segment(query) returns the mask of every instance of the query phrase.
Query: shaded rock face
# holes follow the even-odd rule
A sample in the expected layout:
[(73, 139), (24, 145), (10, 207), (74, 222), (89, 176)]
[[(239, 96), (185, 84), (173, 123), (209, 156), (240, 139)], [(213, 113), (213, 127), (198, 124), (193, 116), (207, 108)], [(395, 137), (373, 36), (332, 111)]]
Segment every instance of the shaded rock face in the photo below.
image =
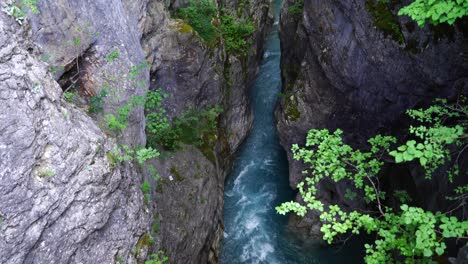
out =
[[(271, 0), (253, 0), (242, 14), (252, 18), (257, 29), (249, 55), (241, 60), (226, 53), (222, 47), (208, 48), (194, 32), (182, 30), (183, 21), (171, 19), (167, 8), (175, 1), (122, 0), (100, 1), (45, 0), (38, 3), (39, 15), (28, 14), (28, 22), (21, 27), (4, 13), (0, 12), (0, 92), (1, 96), (0, 179), (0, 263), (141, 263), (152, 253), (164, 250), (173, 263), (216, 263), (222, 227), (222, 216), (224, 179), (231, 167), (233, 155), (250, 129), (252, 118), (248, 104), (247, 89), (256, 72), (261, 57), (263, 40), (273, 20)], [(220, 105), (225, 109), (220, 118), (217, 139), (209, 155), (192, 146), (185, 146), (175, 153), (165, 153), (163, 158), (149, 162), (156, 167), (161, 179), (156, 183), (144, 169), (130, 162), (115, 166), (109, 155), (121, 144), (133, 147), (145, 145), (145, 124), (143, 107), (137, 106), (130, 111), (127, 127), (120, 136), (107, 130), (103, 115), (111, 114), (134, 98), (160, 86), (169, 95), (165, 107), (171, 117), (179, 116), (190, 108), (200, 109), (207, 106)], [(85, 102), (105, 88), (109, 94), (104, 100), (102, 114), (88, 114), (86, 104), (70, 104), (63, 100), (62, 92), (72, 85)], [(149, 202), (145, 202), (140, 186), (144, 180), (152, 183)], [(219, 1), (218, 5), (236, 8), (238, 3)], [(114, 61), (107, 58), (114, 50), (120, 55)]]
[[(303, 13), (295, 14), (289, 8), (298, 1), (285, 0), (283, 4), (280, 25), (280, 33), (282, 49), (283, 98), (277, 112), (278, 128), (282, 144), (287, 151), (290, 164), (290, 183), (293, 188), (304, 178), (301, 172), (304, 168), (302, 164), (294, 160), (290, 151), (291, 145), (295, 143), (302, 144), (309, 129), (316, 128), (341, 129), (345, 131), (346, 142), (356, 147), (365, 147), (368, 138), (378, 133), (404, 135), (403, 129), (409, 123), (404, 117), (405, 109), (426, 106), (435, 98), (441, 97), (455, 99), (459, 94), (468, 91), (468, 62), (466, 58), (468, 43), (466, 37), (462, 32), (463, 23), (449, 30), (449, 37), (437, 35), (441, 28), (434, 29), (427, 26), (421, 29), (406, 17), (392, 17), (399, 28), (394, 37), (376, 26), (373, 15), (371, 1), (311, 1), (304, 1)], [(434, 186), (426, 183), (415, 170), (410, 171), (406, 168), (398, 168), (401, 176), (409, 179), (405, 186), (414, 186), (416, 199), (429, 209), (444, 208), (442, 199), (450, 188), (447, 184)], [(361, 204), (343, 198), (347, 185), (323, 182), (318, 195), (325, 203), (335, 203), (355, 207)], [(320, 236), (317, 216), (309, 215), (303, 219), (294, 219), (294, 224), (308, 230), (311, 235)], [(441, 194), (434, 198), (426, 197), (428, 192)], [(393, 13), (407, 2), (398, 5), (389, 10)], [(401, 184), (389, 183), (393, 187), (402, 187)], [(398, 41), (400, 37), (405, 39), (403, 44)]]
[[(249, 55), (245, 58), (238, 58), (226, 52), (222, 45), (214, 48), (209, 46), (191, 29), (183, 21), (166, 19), (146, 21), (143, 39), (143, 46), (152, 65), (150, 72), (151, 76), (150, 89), (160, 88), (169, 95), (165, 105), (170, 117), (180, 116), (189, 109), (201, 109), (217, 105), (224, 109), (220, 117), (216, 142), (207, 153), (187, 145), (167, 159), (163, 159), (153, 164), (160, 172), (161, 178), (155, 193), (155, 215), (160, 218), (161, 246), (176, 263), (217, 263), (218, 259), (219, 240), (223, 232), (222, 217), (224, 181), (231, 168), (234, 154), (246, 136), (252, 124), (252, 115), (247, 96), (248, 88), (256, 73), (262, 55), (263, 41), (273, 21), (273, 6), (270, 0), (249, 1), (251, 6), (246, 7), (243, 16), (251, 18), (256, 29)], [(164, 7), (160, 3), (154, 2), (149, 4), (149, 13), (160, 13)], [(219, 6), (235, 9), (239, 5), (231, 1), (218, 1)], [(179, 4), (171, 7), (184, 6)]]

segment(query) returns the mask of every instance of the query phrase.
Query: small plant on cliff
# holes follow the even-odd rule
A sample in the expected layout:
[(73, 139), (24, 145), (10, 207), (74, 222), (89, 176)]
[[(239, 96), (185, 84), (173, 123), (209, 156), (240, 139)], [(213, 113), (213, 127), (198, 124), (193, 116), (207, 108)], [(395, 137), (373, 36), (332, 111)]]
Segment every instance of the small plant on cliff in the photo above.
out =
[[(88, 108), (89, 113), (96, 114), (98, 114), (102, 112), (103, 111), (104, 103), (106, 101), (104, 101), (108, 94), (107, 90), (103, 89), (101, 90), (100, 90), (98, 94), (91, 96), (89, 100), (89, 110)], [(65, 98), (65, 93), (64, 96)]]
[(155, 254), (151, 254), (150, 259), (146, 261), (145, 260), (145, 264), (162, 264), (168, 262), (169, 258), (166, 256), (165, 256), (163, 251), (157, 251), (159, 252)]
[(151, 197), (150, 198), (151, 184), (149, 182), (145, 181), (144, 183), (140, 185), (140, 188), (144, 196), (144, 200), (147, 204), (149, 202)]
[(168, 150), (172, 151), (178, 149), (181, 143), (189, 144), (193, 144), (197, 146), (201, 146), (212, 137), (216, 134), (217, 128), (217, 119), (222, 111), (221, 107), (214, 106), (199, 110), (193, 109), (188, 110), (181, 116), (170, 121), (163, 106), (163, 102), (167, 95), (161, 89), (157, 89), (156, 91), (148, 91), (145, 104), (146, 118), (146, 129), (148, 146), (155, 148), (162, 146)]
[(147, 138), (148, 146), (156, 148), (159, 144), (163, 146), (170, 150), (176, 149), (174, 143), (177, 137), (176, 132), (173, 130), (168, 118), (166, 111), (163, 105), (163, 101), (169, 96), (163, 92), (161, 88), (154, 91), (148, 91), (146, 98), (145, 104), (146, 120), (146, 126)]
[(150, 147), (148, 148), (143, 148), (136, 151), (136, 156), (137, 162), (141, 165), (142, 165), (147, 161), (149, 160), (160, 156), (160, 153), (156, 150)]
[(49, 168), (45, 168), (47, 169), (44, 169), (40, 171), (39, 172), (39, 177), (52, 177), (56, 175), (56, 173), (53, 169)]
[(304, 6), (304, 0), (298, 0), (297, 2), (288, 7), (288, 13), (292, 16), (296, 18), (297, 18), (301, 17), (303, 12)]
[(112, 51), (106, 55), (106, 60), (109, 64), (110, 63), (116, 60), (120, 57), (119, 51), (118, 50), (114, 50)]
[(127, 121), (131, 110), (140, 105), (143, 105), (145, 98), (141, 96), (135, 96), (130, 98), (129, 102), (123, 105), (116, 110), (116, 114), (107, 114), (103, 117), (107, 123), (109, 129), (114, 132), (118, 135), (122, 133), (126, 128), (128, 124)]
[(23, 5), (30, 9), (33, 14), (38, 14), (40, 13), (37, 6), (37, 0), (23, 0)]
[(213, 17), (214, 19), (217, 13), (217, 9), (212, 0), (190, 0), (189, 5), (186, 7), (179, 10), (176, 15), (178, 17), (185, 20), (205, 41), (210, 42), (214, 40), (217, 35), (217, 31), (215, 27), (212, 23)]
[(73, 102), (76, 96), (76, 94), (77, 93), (68, 91), (63, 93), (63, 98), (64, 98), (66, 102), (71, 103)]
[[(461, 187), (456, 189), (455, 201), (459, 204), (455, 209), (445, 213), (441, 212), (434, 213), (415, 206), (407, 205), (411, 198), (400, 190), (397, 194), (402, 204), (394, 209), (385, 204), (386, 194), (380, 189), (381, 173), (384, 162), (382, 157), (392, 155), (397, 163), (416, 161), (426, 170), (426, 177), (430, 178), (435, 169), (449, 163), (452, 155), (447, 149), (456, 146), (461, 150), (456, 154), (457, 158), (452, 163), (454, 169), (446, 174), (454, 176), (459, 172), (457, 168), (460, 156), (468, 147), (466, 131), (468, 116), (468, 108), (463, 100), (452, 106), (442, 99), (437, 104), (427, 109), (409, 110), (408, 114), (418, 122), (418, 126), (410, 127), (410, 133), (416, 138), (406, 142), (395, 150), (391, 147), (398, 141), (394, 137), (377, 135), (369, 140), (370, 148), (366, 151), (353, 148), (343, 142), (341, 130), (331, 131), (312, 129), (308, 133), (305, 147), (293, 146), (292, 151), (296, 160), (303, 161), (309, 168), (304, 172), (308, 175), (297, 187), (304, 203), (288, 202), (276, 208), (279, 214), (293, 212), (302, 217), (310, 210), (319, 212), (322, 225), (323, 239), (331, 244), (338, 236), (351, 233), (358, 234), (363, 231), (369, 234), (375, 234), (376, 239), (373, 244), (366, 244), (365, 263), (388, 263), (395, 259), (406, 259), (405, 263), (428, 262), (436, 255), (443, 255), (446, 248), (445, 240), (451, 238), (466, 238), (468, 234), (468, 221), (451, 216), (457, 210), (463, 210), (468, 196), (468, 189)], [(365, 211), (358, 210), (346, 211), (336, 205), (325, 205), (316, 196), (319, 182), (326, 178), (338, 183), (345, 180), (351, 182), (369, 204), (369, 209)]]
[(22, 24), (26, 18), (26, 14), (28, 10), (30, 10), (32, 14), (39, 14), (39, 11), (37, 7), (37, 0), (24, 0), (20, 2), (12, 1), (2, 9), (3, 12), (10, 16), (14, 18), (18, 24), (22, 25)]
[[(121, 145), (113, 151), (106, 154), (110, 164), (113, 167), (123, 162), (137, 161), (139, 165), (144, 165), (148, 160), (159, 157), (160, 153), (156, 150), (152, 148), (145, 148), (133, 149), (126, 145)], [(156, 174), (156, 169), (152, 166), (148, 166), (147, 168), (151, 174)]]
[(236, 55), (246, 56), (249, 50), (251, 43), (251, 37), (255, 30), (255, 29), (251, 21), (243, 19), (237, 20), (231, 15), (222, 15), (221, 18), (221, 35), (225, 41), (226, 51), (231, 54)]
[(12, 4), (7, 6), (2, 9), (3, 12), (15, 19), (15, 20), (18, 24), (22, 25), (23, 21), (25, 20), (26, 16), (23, 10), (17, 5)]

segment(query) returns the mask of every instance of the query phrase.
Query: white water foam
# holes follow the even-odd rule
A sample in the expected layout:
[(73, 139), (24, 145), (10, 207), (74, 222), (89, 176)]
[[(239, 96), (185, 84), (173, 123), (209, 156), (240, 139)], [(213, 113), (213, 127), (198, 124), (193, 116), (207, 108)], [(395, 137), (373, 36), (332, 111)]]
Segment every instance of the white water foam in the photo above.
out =
[(249, 170), (250, 169), (255, 165), (254, 161), (252, 161), (246, 166), (245, 166), (234, 181), (234, 186), (233, 190), (236, 190), (234, 191), (238, 192), (240, 191), (240, 187), (242, 179), (247, 173)]
[[(243, 247), (243, 251), (241, 257), (241, 262), (252, 263), (265, 263), (267, 257), (275, 252), (274, 246), (270, 242), (269, 244), (270, 239), (266, 236), (256, 236), (250, 240), (248, 244)], [(272, 260), (268, 259), (269, 263), (274, 263)]]

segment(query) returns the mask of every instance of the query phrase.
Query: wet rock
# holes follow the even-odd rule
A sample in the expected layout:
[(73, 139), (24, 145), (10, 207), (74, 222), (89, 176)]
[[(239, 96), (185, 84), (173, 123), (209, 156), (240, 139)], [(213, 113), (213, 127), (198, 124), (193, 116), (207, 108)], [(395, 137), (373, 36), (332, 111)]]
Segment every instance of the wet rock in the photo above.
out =
[[(303, 179), (303, 165), (293, 159), (290, 149), (292, 144), (297, 143), (302, 144), (309, 129), (314, 128), (343, 129), (345, 133), (347, 142), (356, 147), (365, 147), (368, 138), (378, 133), (404, 136), (403, 128), (408, 124), (404, 117), (405, 109), (426, 106), (435, 98), (442, 97), (453, 99), (468, 88), (468, 62), (465, 58), (468, 46), (466, 37), (463, 33), (463, 23), (450, 29), (450, 37), (439, 35), (437, 30), (428, 26), (420, 30), (409, 18), (390, 15), (398, 30), (390, 32), (378, 27), (372, 5), (373, 1), (304, 1), (303, 11), (298, 13), (291, 12), (290, 7), (298, 1), (283, 1), (280, 26), (282, 53), (283, 98), (277, 112), (278, 128), (282, 144), (287, 151), (290, 164), (290, 183), (293, 188)], [(356, 206), (344, 198), (344, 186), (323, 183), (318, 194), (325, 203), (337, 203), (347, 206)], [(418, 198), (430, 208), (443, 207), (443, 205), (425, 200), (423, 192), (440, 193), (441, 197), (447, 192), (448, 186), (433, 186), (419, 189)], [(298, 225), (305, 226), (314, 235), (321, 236), (314, 225), (319, 222), (316, 215), (309, 215), (307, 219), (299, 220)], [(422, 187), (423, 179), (416, 173), (407, 173), (413, 184)], [(408, 1), (403, 2), (385, 11), (393, 13)]]
[[(253, 44), (247, 57), (240, 58), (232, 54), (227, 54), (222, 44), (214, 47), (205, 43), (189, 25), (178, 19), (170, 19), (163, 3), (153, 2), (148, 5), (148, 12), (153, 20), (147, 20), (144, 27), (143, 46), (151, 66), (150, 72), (151, 78), (150, 89), (160, 88), (170, 96), (164, 103), (170, 117), (178, 117), (190, 109), (201, 109), (217, 105), (223, 107), (215, 142), (204, 149), (188, 147), (170, 154), (168, 159), (159, 161), (166, 165), (154, 164), (164, 168), (159, 181), (162, 185), (155, 194), (156, 200), (155, 210), (161, 217), (161, 246), (176, 263), (216, 263), (223, 226), (222, 216), (224, 181), (231, 168), (234, 154), (247, 135), (252, 123), (252, 116), (247, 95), (249, 86), (256, 74), (263, 52), (263, 41), (273, 21), (271, 0), (250, 1), (250, 7), (243, 7), (245, 17), (251, 17), (256, 28)], [(226, 4), (231, 8), (237, 7), (237, 3), (220, 1), (220, 5)], [(182, 175), (183, 180), (177, 180), (177, 174)]]

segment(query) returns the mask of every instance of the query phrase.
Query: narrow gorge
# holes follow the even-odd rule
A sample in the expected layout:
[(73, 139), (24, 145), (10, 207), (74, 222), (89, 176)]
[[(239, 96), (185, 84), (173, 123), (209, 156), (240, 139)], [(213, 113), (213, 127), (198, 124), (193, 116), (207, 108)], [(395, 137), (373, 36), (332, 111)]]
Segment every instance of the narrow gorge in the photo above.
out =
[(1, 0), (0, 11), (0, 263), (116, 263), (120, 264), (205, 263), (467, 263), (468, 137), (468, 0), (363, 0), (343, 1), (281, 0)]

